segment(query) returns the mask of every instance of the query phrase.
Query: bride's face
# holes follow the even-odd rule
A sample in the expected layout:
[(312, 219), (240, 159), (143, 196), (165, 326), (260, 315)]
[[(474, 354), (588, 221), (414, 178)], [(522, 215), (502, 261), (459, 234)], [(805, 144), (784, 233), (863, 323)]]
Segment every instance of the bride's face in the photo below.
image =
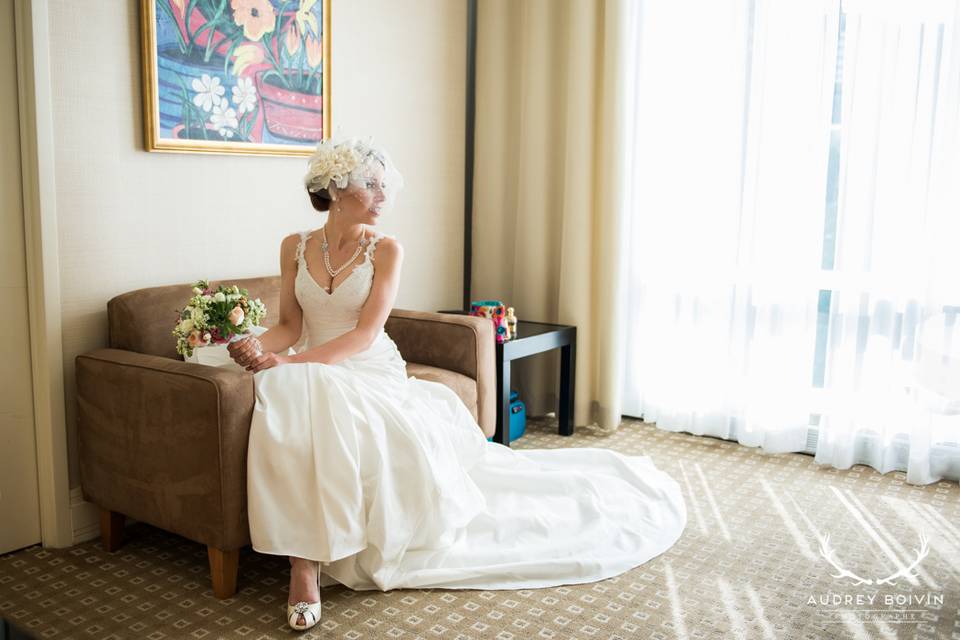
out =
[(346, 219), (354, 223), (376, 224), (382, 212), (382, 208), (385, 201), (384, 167), (375, 162), (362, 184), (350, 184), (340, 198), (338, 214), (344, 215)]

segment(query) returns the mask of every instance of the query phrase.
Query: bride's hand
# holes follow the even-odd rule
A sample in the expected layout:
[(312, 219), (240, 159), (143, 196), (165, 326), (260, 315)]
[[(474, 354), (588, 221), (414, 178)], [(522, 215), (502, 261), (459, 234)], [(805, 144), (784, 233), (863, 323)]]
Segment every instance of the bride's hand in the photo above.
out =
[(230, 356), (238, 365), (246, 368), (262, 354), (262, 346), (259, 340), (254, 336), (248, 336), (247, 338), (227, 344), (227, 349)]
[(292, 362), (289, 356), (268, 352), (254, 359), (246, 368), (249, 371), (256, 372)]

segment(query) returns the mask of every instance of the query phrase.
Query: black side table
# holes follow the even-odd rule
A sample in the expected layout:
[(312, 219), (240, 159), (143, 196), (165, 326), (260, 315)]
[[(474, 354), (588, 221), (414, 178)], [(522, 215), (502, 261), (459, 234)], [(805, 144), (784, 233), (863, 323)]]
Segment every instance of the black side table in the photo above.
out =
[[(576, 336), (576, 326), (517, 320), (517, 336), (512, 340), (496, 345), (497, 391), (497, 409), (494, 442), (509, 446), (509, 438), (511, 361), (559, 348), (561, 363), (558, 418), (560, 435), (571, 436), (574, 432), (573, 416), (574, 412)], [(440, 312), (463, 314), (467, 313), (458, 309)]]

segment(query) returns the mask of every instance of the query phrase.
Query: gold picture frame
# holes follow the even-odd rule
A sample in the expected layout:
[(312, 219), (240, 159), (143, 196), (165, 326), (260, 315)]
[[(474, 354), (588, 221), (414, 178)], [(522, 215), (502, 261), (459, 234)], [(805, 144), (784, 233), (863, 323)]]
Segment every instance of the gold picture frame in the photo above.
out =
[(152, 152), (310, 156), (318, 140), (331, 136), (331, 61), (330, 0), (141, 0), (141, 52), (145, 150)]

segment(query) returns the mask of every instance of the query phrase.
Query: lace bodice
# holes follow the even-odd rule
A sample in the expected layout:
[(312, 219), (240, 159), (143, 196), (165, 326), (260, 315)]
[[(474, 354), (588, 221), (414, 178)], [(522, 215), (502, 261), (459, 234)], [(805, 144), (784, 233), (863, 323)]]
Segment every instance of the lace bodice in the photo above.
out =
[(371, 229), (372, 236), (364, 251), (364, 260), (351, 271), (348, 276), (329, 293), (315, 280), (308, 270), (305, 252), (306, 243), (312, 232), (301, 231), (296, 254), (298, 268), (295, 283), (295, 294), (303, 312), (303, 327), (300, 340), (295, 347), (298, 352), (322, 344), (356, 327), (361, 309), (371, 290), (374, 272), (374, 255), (376, 244), (385, 235)]

